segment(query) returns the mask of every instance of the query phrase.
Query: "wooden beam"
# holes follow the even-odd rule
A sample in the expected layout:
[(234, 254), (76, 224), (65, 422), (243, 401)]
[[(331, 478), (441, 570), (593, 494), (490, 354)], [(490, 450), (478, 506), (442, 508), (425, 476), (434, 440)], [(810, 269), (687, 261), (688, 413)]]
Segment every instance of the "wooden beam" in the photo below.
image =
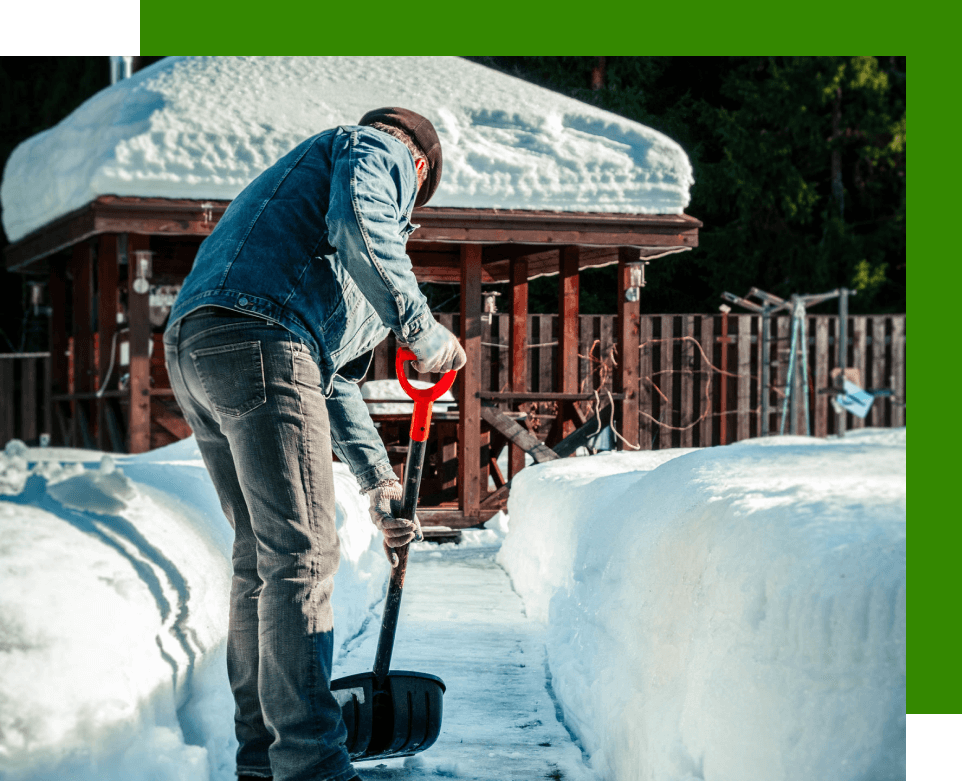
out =
[[(528, 302), (528, 266), (525, 257), (512, 258), (510, 265), (512, 300), (512, 318), (509, 342), (511, 391), (516, 393), (527, 391), (528, 361), (527, 336)], [(524, 450), (513, 443), (509, 445), (509, 479), (525, 467)]]
[[(698, 246), (698, 232), (703, 223), (687, 215), (653, 215), (444, 208), (425, 208), (414, 211), (413, 220), (421, 226), (411, 236), (412, 241), (437, 243), (534, 244), (559, 246), (576, 244), (585, 247), (607, 247), (630, 246), (655, 250), (688, 249)], [(28, 271), (40, 260), (90, 237), (105, 233), (204, 237), (212, 231), (228, 205), (227, 201), (100, 196), (90, 203), (49, 223), (9, 246), (6, 251), (6, 264), (9, 271)]]
[(460, 339), (466, 354), (467, 363), (459, 375), (458, 401), (460, 414), (459, 428), (458, 479), (459, 505), (462, 511), (469, 515), (477, 512), (481, 501), (480, 466), (481, 436), (481, 403), (478, 394), (481, 387), (482, 365), (482, 352), (481, 247), (477, 245), (462, 245), (461, 251)]
[[(117, 245), (117, 236), (113, 234), (104, 234), (100, 236), (97, 263), (98, 289), (98, 324), (99, 358), (97, 370), (98, 385), (111, 380), (107, 375), (114, 349), (114, 338), (117, 328), (118, 294), (118, 277), (119, 273)], [(111, 441), (105, 416), (106, 401), (101, 398), (96, 403), (97, 425), (97, 447), (103, 450), (109, 450)], [(114, 374), (118, 367), (114, 366)]]
[[(128, 430), (128, 452), (133, 453), (145, 452), (150, 449), (150, 377), (149, 344), (151, 336), (151, 327), (149, 319), (149, 293), (135, 293), (130, 281), (128, 289), (128, 313), (130, 352), (130, 382), (129, 387), (130, 397)], [(131, 233), (128, 238), (128, 268), (133, 276), (135, 252), (139, 250), (150, 250), (149, 236)]]
[[(74, 393), (85, 393), (93, 390), (95, 366), (94, 357), (93, 322), (93, 244), (88, 239), (74, 246), (71, 263), (73, 282), (72, 298), (73, 302), (73, 361)], [(85, 447), (92, 442), (91, 433), (88, 429), (90, 402), (76, 400), (72, 405), (73, 441)]]
[(630, 443), (637, 444), (639, 432), (639, 409), (638, 404), (640, 356), (639, 352), (640, 320), (640, 301), (631, 302), (626, 300), (626, 292), (630, 286), (629, 268), (628, 263), (637, 260), (638, 253), (629, 247), (622, 247), (619, 252), (617, 304), (618, 312), (617, 322), (619, 351), (615, 382), (617, 390), (625, 395), (622, 405), (620, 419), (622, 429), (621, 433)]
[[(563, 393), (574, 393), (578, 391), (579, 302), (580, 294), (579, 258), (580, 252), (576, 245), (560, 249), (559, 309), (560, 319), (559, 327), (558, 374), (555, 386)], [(570, 420), (567, 404), (561, 403), (559, 407), (559, 418), (557, 422), (562, 438), (572, 433), (575, 428), (574, 422)]]
[(179, 440), (186, 439), (192, 435), (192, 430), (184, 418), (173, 413), (159, 404), (155, 406), (153, 414), (153, 421), (155, 422)]
[[(595, 399), (594, 393), (587, 392), (583, 393), (568, 393), (548, 391), (517, 392), (480, 391), (479, 396), (482, 400), (501, 401), (585, 401)], [(624, 394), (616, 393), (611, 396), (617, 400), (625, 398)]]
[(537, 463), (541, 463), (557, 459), (558, 455), (550, 448), (541, 443), (535, 436), (505, 415), (499, 410), (493, 407), (481, 407), (480, 411), (481, 417), (510, 441), (532, 456)]

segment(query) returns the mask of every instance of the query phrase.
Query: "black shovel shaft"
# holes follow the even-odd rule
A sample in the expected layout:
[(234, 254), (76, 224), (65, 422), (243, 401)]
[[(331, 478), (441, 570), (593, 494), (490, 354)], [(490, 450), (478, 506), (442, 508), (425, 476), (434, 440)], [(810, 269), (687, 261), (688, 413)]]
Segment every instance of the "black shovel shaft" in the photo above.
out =
[[(399, 614), (402, 591), (408, 557), (409, 545), (393, 549), (398, 558), (398, 565), (392, 569), (379, 637), (373, 671), (379, 682), (388, 675)], [(415, 517), (427, 442), (421, 442), (411, 439), (405, 465), (405, 478), (401, 503), (402, 507), (399, 517), (410, 520)]]

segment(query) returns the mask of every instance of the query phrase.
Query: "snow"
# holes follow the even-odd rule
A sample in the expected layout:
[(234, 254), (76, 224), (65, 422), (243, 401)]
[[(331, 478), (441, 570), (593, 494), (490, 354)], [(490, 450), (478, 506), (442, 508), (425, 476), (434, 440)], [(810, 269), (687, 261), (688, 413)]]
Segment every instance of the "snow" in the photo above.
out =
[(60, 123), (18, 145), (6, 164), (1, 190), (4, 229), (12, 242), (102, 195), (227, 200), (300, 141), (328, 127), (355, 123), (370, 108), (399, 104), (424, 114), (435, 124), (444, 150), (443, 178), (430, 206), (680, 215), (688, 204), (693, 178), (689, 159), (678, 144), (651, 128), (457, 57), (170, 57), (94, 95)]
[[(864, 429), (833, 440), (775, 437), (719, 448), (596, 455), (529, 466), (515, 477), (508, 510), (464, 535), (462, 545), (414, 544), (392, 666), (439, 674), (447, 684), (444, 721), (437, 745), (418, 757), (357, 765), (365, 781), (448, 777), (486, 781), (550, 777), (576, 781), (689, 781), (905, 778), (905, 430)], [(0, 457), (0, 655), (0, 775), (6, 780), (230, 781), (234, 776), (231, 696), (226, 679), (224, 643), (231, 535), (193, 439), (136, 457), (8, 444)], [(335, 581), (335, 676), (371, 668), (388, 568), (363, 497), (344, 465), (334, 464), (342, 562)]]
[(726, 779), (905, 778), (905, 430), (864, 430), (831, 441), (793, 437), (752, 440), (724, 448), (607, 455), (553, 462), (524, 470), (515, 479), (508, 507), (513, 524), (499, 556), (532, 617), (546, 626), (550, 668), (568, 726), (577, 734), (603, 779)]

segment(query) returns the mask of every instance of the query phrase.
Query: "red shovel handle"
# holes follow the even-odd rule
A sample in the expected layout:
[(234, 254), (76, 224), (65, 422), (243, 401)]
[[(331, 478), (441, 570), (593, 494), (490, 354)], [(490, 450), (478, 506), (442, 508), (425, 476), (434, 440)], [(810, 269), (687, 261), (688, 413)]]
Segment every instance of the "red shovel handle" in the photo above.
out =
[(451, 388), (457, 373), (456, 369), (446, 372), (439, 382), (430, 388), (420, 389), (413, 387), (405, 375), (403, 362), (417, 360), (417, 356), (411, 351), (405, 348), (400, 348), (396, 354), (396, 369), (397, 377), (402, 387), (410, 398), (414, 401), (414, 408), (410, 433), (411, 439), (422, 442), (426, 441), (430, 424), (433, 402), (438, 399)]

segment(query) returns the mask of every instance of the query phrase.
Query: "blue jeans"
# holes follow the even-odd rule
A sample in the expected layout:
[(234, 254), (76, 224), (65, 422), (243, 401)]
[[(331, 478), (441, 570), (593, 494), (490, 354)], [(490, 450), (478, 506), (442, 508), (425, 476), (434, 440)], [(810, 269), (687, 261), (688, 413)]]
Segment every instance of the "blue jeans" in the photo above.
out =
[(355, 777), (343, 744), (347, 734), (338, 705), (330, 691), (333, 644), (333, 620), (330, 599), (339, 559), (329, 422), (318, 366), (300, 339), (282, 326), (256, 317), (204, 307), (173, 325), (165, 335), (166, 356), (172, 388), (196, 439), (224, 511), (235, 532), (227, 657), (229, 678), (236, 703), (237, 774), (272, 776), (278, 781), (344, 781)]

